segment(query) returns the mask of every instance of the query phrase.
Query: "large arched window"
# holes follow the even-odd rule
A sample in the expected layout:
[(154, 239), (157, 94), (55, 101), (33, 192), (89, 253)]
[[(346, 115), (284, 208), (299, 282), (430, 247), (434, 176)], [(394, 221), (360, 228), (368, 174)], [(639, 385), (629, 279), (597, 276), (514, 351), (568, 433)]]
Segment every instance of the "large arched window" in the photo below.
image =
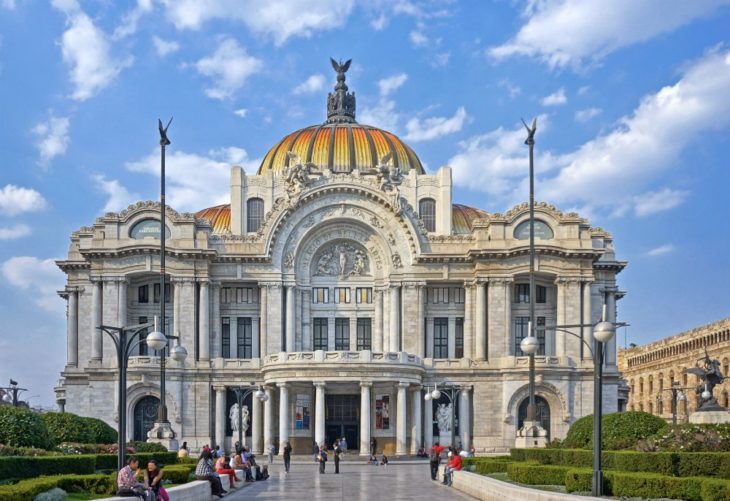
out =
[(424, 198), (419, 201), (419, 214), (428, 232), (434, 232), (436, 225), (436, 213), (435, 200), (430, 198)]
[(262, 199), (258, 198), (252, 198), (247, 201), (247, 232), (257, 232), (263, 222), (264, 210), (264, 203)]

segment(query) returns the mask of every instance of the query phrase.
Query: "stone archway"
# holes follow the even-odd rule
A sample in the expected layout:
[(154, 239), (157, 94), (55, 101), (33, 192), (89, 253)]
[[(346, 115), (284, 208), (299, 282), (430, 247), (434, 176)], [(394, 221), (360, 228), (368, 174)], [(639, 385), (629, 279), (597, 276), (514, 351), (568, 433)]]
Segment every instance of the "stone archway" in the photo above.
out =
[[(547, 437), (549, 442), (551, 439), (551, 426), (550, 405), (546, 399), (538, 395), (535, 396), (536, 419), (544, 429), (548, 432)], [(527, 414), (527, 408), (529, 404), (529, 397), (524, 399), (519, 406), (517, 416), (517, 429), (521, 429)]]
[(159, 403), (159, 398), (149, 395), (138, 400), (134, 406), (132, 426), (132, 436), (134, 441), (147, 441), (147, 432), (153, 428), (158, 413)]

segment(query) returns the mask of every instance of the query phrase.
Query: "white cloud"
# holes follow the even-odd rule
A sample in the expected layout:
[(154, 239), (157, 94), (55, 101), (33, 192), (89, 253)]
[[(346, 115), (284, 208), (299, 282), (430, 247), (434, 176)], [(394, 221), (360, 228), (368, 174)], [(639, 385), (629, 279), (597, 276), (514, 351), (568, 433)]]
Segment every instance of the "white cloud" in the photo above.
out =
[(408, 79), (408, 75), (404, 73), (399, 73), (401, 74), (394, 75), (390, 77), (379, 80), (378, 83), (379, 91), (381, 96), (387, 96), (402, 86)]
[(2, 0), (2, 7), (9, 10), (13, 10), (16, 8), (16, 4), (15, 0)]
[(406, 125), (407, 132), (405, 139), (411, 141), (426, 141), (436, 139), (443, 136), (457, 132), (461, 130), (466, 120), (469, 118), (464, 108), (460, 106), (452, 117), (435, 117), (423, 119), (415, 118), (410, 119)]
[(253, 33), (271, 37), (277, 45), (281, 45), (293, 36), (311, 37), (315, 32), (337, 28), (344, 26), (355, 4), (354, 0), (249, 0), (243, 6), (239, 0), (163, 0), (168, 17), (178, 29), (198, 29), (208, 20), (221, 19), (243, 22)]
[(541, 101), (542, 106), (556, 106), (566, 104), (567, 100), (565, 93), (564, 88), (560, 88), (556, 92), (544, 97)]
[(43, 123), (39, 123), (31, 130), (37, 137), (36, 146), (39, 152), (41, 165), (47, 165), (51, 160), (57, 156), (65, 154), (69, 143), (69, 138), (68, 133), (70, 122), (69, 117), (57, 117), (51, 116), (47, 122)]
[(442, 53), (437, 53), (432, 56), (429, 62), (431, 66), (436, 68), (446, 66), (449, 62), (451, 56), (451, 52), (440, 52)]
[(111, 212), (118, 212), (140, 199), (139, 194), (131, 193), (117, 180), (111, 180), (100, 174), (91, 176), (97, 190), (105, 194), (109, 197), (105, 205), (102, 210), (104, 213)]
[(1, 270), (6, 281), (13, 286), (27, 292), (37, 305), (45, 310), (57, 313), (63, 312), (65, 307), (64, 301), (57, 295), (56, 291), (63, 288), (65, 281), (65, 275), (56, 265), (54, 259), (41, 260), (35, 257), (26, 256), (13, 257), (2, 263)]
[(156, 36), (153, 36), (153, 43), (157, 52), (158, 56), (164, 57), (169, 54), (173, 53), (179, 50), (180, 46), (178, 42), (172, 41), (168, 41), (160, 38)]
[(521, 88), (517, 85), (513, 84), (507, 79), (503, 79), (499, 81), (498, 86), (507, 90), (509, 97), (513, 99), (521, 94)]
[[(622, 207), (632, 207), (637, 214), (646, 214), (676, 206), (683, 198), (682, 192), (662, 191), (648, 197), (653, 203), (643, 202), (640, 196), (662, 179), (664, 172), (677, 163), (684, 149), (698, 136), (727, 128), (730, 121), (730, 50), (715, 50), (686, 66), (679, 81), (643, 98), (633, 113), (621, 118), (613, 129), (587, 142), (571, 152), (536, 160), (536, 167), (542, 171), (537, 182), (538, 198), (554, 203), (584, 206), (589, 210), (603, 209), (612, 212)], [(518, 125), (514, 130), (499, 129), (462, 143), (461, 150), (453, 159), (455, 184), (492, 193), (496, 189), (504, 202), (511, 203), (525, 199), (525, 169), (518, 170), (523, 176), (502, 175), (495, 180), (490, 175), (497, 167), (492, 165), (497, 159), (501, 165), (517, 162), (524, 166), (525, 152), (521, 149), (525, 131)], [(538, 123), (537, 151), (540, 151), (540, 119)]]
[(213, 86), (205, 89), (205, 94), (214, 99), (224, 99), (231, 98), (245, 83), (248, 78), (259, 71), (263, 66), (262, 61), (254, 57), (248, 55), (244, 47), (240, 46), (234, 38), (224, 38), (212, 55), (201, 59), (194, 64), (199, 73), (210, 78), (213, 82)]
[(646, 252), (646, 255), (650, 257), (655, 257), (665, 255), (671, 253), (675, 250), (675, 246), (671, 244), (666, 244), (659, 246), (650, 250)]
[(636, 216), (646, 216), (672, 209), (682, 204), (688, 196), (690, 192), (679, 190), (674, 190), (667, 188), (657, 191), (652, 191), (636, 196), (634, 209)]
[(21, 238), (29, 235), (33, 232), (30, 227), (24, 224), (18, 224), (8, 227), (0, 227), (0, 240), (9, 240)]
[(130, 57), (119, 60), (111, 55), (110, 45), (104, 32), (97, 28), (92, 21), (80, 8), (77, 2), (73, 0), (53, 0), (54, 7), (64, 12), (67, 16), (67, 29), (63, 34), (60, 43), (64, 62), (70, 67), (70, 79), (74, 86), (73, 99), (81, 101), (91, 98), (116, 79), (121, 71), (132, 64), (134, 58)]
[(388, 22), (388, 16), (385, 14), (380, 14), (379, 16), (371, 20), (370, 24), (372, 28), (376, 31), (382, 31), (387, 26)]
[(233, 111), (234, 114), (242, 118), (244, 118), (247, 116), (248, 110), (244, 108), (241, 108)]
[(10, 184), (3, 187), (0, 191), (0, 212), (11, 216), (26, 212), (33, 212), (42, 210), (47, 206), (47, 202), (41, 194), (33, 189), (20, 187)]
[[(260, 159), (250, 159), (244, 149), (233, 147), (210, 150), (206, 156), (177, 150), (166, 156), (166, 178), (168, 201), (173, 208), (180, 211), (196, 211), (211, 206), (230, 202), (229, 184), (231, 164), (241, 165), (249, 173), (255, 172), (260, 164)], [(125, 166), (129, 171), (143, 173), (159, 177), (159, 151), (155, 151), (137, 161), (125, 163)]]
[(429, 41), (428, 37), (420, 31), (412, 30), (409, 36), (411, 42), (414, 47), (424, 47), (428, 45)]
[(358, 122), (393, 132), (396, 131), (399, 119), (399, 115), (395, 108), (395, 102), (392, 100), (380, 98), (374, 106), (363, 108), (358, 114)]
[(585, 109), (579, 110), (575, 112), (575, 117), (576, 121), (581, 122), (586, 122), (596, 117), (602, 113), (602, 109), (595, 107), (591, 107)]
[(137, 26), (141, 18), (152, 11), (152, 0), (137, 0), (137, 5), (130, 11), (125, 14), (122, 19), (122, 23), (116, 28), (113, 34), (113, 39), (119, 39), (124, 38), (133, 34), (137, 31)]
[(303, 82), (297, 86), (294, 90), (294, 94), (305, 94), (312, 93), (320, 91), (324, 88), (325, 80), (325, 76), (321, 74), (313, 74)]
[(730, 0), (696, 0), (689, 2), (685, 0), (615, 0), (599, 3), (582, 0), (530, 0), (524, 12), (525, 23), (514, 37), (503, 45), (488, 49), (487, 54), (497, 60), (519, 55), (539, 58), (551, 67), (578, 66), (586, 60), (595, 61), (618, 49), (648, 40), (664, 33), (670, 32), (701, 17), (709, 15), (723, 5), (727, 5)]

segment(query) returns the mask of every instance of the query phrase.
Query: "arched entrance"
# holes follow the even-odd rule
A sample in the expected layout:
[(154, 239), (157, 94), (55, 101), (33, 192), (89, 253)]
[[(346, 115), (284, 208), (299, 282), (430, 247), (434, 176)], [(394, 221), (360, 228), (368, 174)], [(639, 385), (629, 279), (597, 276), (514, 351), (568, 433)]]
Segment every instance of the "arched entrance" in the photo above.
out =
[[(548, 402), (543, 397), (536, 395), (535, 397), (536, 413), (536, 419), (547, 432), (547, 438), (550, 442), (550, 408)], [(529, 398), (525, 398), (520, 404), (518, 412), (518, 429), (521, 429), (527, 413), (527, 409), (529, 402)]]
[(133, 438), (136, 441), (147, 441), (147, 432), (151, 430), (157, 417), (159, 404), (159, 398), (152, 396), (145, 396), (138, 401), (134, 407)]

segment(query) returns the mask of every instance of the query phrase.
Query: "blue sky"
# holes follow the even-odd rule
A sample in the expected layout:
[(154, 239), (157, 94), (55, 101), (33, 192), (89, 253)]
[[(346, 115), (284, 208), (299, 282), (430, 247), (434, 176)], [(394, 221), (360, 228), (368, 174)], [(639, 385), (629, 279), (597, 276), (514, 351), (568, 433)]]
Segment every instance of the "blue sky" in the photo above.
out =
[(168, 196), (174, 209), (190, 212), (228, 200), (228, 169), (233, 161), (252, 173), (269, 147), (290, 131), (325, 120), (325, 96), (335, 82), (328, 58), (353, 59), (347, 82), (358, 98), (358, 121), (389, 129), (410, 144), (430, 171), (449, 163), (454, 169), (455, 201), (502, 213), (527, 197), (527, 152), (519, 119), (539, 116), (536, 152), (537, 199), (580, 214), (613, 233), (619, 258), (630, 262), (618, 279), (627, 296), (619, 303), (620, 319), (631, 324), (619, 341), (643, 343), (728, 316), (730, 306), (728, 248), (730, 240), (727, 203), (730, 106), (730, 0), (621, 0), (605, 1), (553, 0), (459, 2), (447, 0), (289, 0), (141, 0), (135, 1), (0, 0), (0, 315), (0, 383), (12, 377), (31, 388), (32, 403), (53, 404), (52, 388), (65, 361), (65, 304), (54, 292), (63, 287), (63, 276), (53, 263), (67, 252), (70, 233), (108, 211), (118, 211), (134, 201), (159, 198), (156, 119), (173, 116), (168, 153)]

